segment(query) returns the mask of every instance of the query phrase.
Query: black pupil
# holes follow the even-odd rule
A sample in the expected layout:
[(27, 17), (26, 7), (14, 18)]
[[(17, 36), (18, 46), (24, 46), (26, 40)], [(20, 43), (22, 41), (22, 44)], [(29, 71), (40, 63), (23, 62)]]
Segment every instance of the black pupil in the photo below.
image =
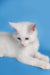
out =
[(21, 38), (17, 38), (20, 40), (21, 40)]

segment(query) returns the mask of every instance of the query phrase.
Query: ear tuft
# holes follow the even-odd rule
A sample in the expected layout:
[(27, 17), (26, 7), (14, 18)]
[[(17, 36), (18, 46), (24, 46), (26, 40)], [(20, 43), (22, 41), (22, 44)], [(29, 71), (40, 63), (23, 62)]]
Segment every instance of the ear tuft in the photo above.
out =
[(16, 23), (9, 22), (9, 23), (12, 27), (16, 29)]
[(12, 26), (14, 26), (15, 23), (10, 22), (8, 23)]
[(10, 26), (12, 23), (13, 22), (9, 22)]

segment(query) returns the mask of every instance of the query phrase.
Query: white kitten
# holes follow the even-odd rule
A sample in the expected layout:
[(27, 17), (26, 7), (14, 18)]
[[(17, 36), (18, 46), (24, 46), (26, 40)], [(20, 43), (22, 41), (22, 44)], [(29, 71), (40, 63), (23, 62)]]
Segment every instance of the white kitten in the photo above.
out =
[(38, 52), (39, 44), (38, 37), (37, 39), (37, 34), (36, 25), (34, 23), (26, 22), (23, 22), (19, 23), (9, 23), (15, 30), (16, 31), (12, 34), (7, 33), (3, 32), (0, 32), (0, 57), (6, 56), (10, 57), (14, 57), (15, 58), (19, 61), (26, 64), (34, 66), (39, 67), (43, 69), (50, 69), (49, 58), (48, 57), (43, 55)]

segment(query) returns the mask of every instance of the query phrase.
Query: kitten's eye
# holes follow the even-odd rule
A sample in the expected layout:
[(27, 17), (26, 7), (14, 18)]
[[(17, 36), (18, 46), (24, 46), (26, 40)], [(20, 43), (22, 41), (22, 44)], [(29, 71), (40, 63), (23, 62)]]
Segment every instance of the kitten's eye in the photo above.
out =
[(17, 39), (20, 40), (22, 39), (18, 37)]
[(25, 38), (25, 40), (29, 40), (29, 38)]

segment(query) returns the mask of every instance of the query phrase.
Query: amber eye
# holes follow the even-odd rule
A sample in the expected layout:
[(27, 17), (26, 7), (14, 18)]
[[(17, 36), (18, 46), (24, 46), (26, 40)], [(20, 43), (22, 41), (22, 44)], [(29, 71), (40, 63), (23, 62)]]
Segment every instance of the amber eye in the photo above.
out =
[(25, 38), (25, 40), (29, 40), (29, 38)]
[(17, 39), (20, 40), (22, 39), (18, 37)]

